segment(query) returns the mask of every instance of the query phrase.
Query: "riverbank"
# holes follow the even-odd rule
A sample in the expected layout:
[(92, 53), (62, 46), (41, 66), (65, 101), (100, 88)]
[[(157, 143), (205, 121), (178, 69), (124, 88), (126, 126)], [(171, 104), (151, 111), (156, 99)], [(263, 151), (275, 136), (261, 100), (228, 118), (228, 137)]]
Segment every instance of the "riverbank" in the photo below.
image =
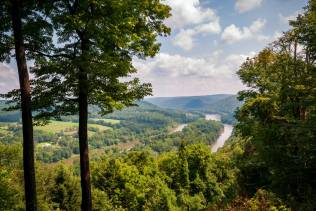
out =
[[(227, 140), (229, 139), (233, 131), (233, 125), (225, 124), (224, 123), (224, 128), (221, 134), (214, 144), (212, 144), (211, 148), (211, 152), (216, 152), (221, 148), (223, 147), (226, 141)], [(205, 117), (206, 121), (207, 120), (221, 121), (221, 116), (217, 114), (206, 114)]]
[[(233, 131), (233, 125), (228, 124), (224, 124), (224, 127), (220, 135), (216, 141), (211, 146), (211, 150), (212, 152), (216, 152), (221, 148), (223, 147), (226, 141), (227, 140), (229, 139)], [(205, 120), (221, 121), (221, 116), (218, 114), (205, 114)], [(177, 127), (173, 129), (171, 133), (180, 132), (187, 126), (189, 125), (187, 124), (181, 124), (177, 126)]]

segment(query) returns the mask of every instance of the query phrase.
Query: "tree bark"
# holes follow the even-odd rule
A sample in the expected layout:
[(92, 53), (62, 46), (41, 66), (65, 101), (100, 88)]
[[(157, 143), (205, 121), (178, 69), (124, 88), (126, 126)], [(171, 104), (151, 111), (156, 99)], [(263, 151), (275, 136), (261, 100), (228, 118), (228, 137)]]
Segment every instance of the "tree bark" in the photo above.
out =
[[(79, 74), (79, 135), (80, 157), (81, 180), (82, 198), (82, 202), (81, 207), (82, 211), (91, 211), (92, 209), (91, 187), (90, 176), (89, 160), (88, 139), (88, 125), (87, 127), (88, 121), (88, 89), (87, 74), (84, 67), (81, 67)], [(87, 46), (85, 42), (86, 41), (82, 41), (82, 54), (86, 50)]]
[(25, 52), (23, 36), (22, 31), (22, 23), (21, 18), (22, 14), (22, 5), (20, 0), (12, 0), (12, 9), (11, 13), (14, 37), (16, 59), (19, 77), (21, 97), (22, 122), (23, 124), (23, 156), (24, 178), (25, 193), (26, 211), (33, 211), (37, 210), (36, 187), (35, 175), (34, 158), (34, 145), (33, 134), (32, 115), (30, 87), (29, 76), (27, 68)]

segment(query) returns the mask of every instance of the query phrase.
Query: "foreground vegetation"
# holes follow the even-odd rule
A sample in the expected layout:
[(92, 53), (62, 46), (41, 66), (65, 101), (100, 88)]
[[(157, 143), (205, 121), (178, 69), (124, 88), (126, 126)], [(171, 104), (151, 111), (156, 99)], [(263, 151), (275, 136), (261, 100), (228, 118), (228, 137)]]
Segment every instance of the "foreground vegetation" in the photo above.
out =
[[(236, 137), (231, 139), (228, 145), (218, 153), (211, 154), (209, 146), (202, 144), (189, 144), (183, 143), (178, 150), (156, 154), (149, 150), (134, 150), (130, 152), (122, 153), (111, 151), (97, 159), (93, 159), (92, 166), (92, 187), (94, 210), (199, 210), (207, 208), (211, 210), (230, 209), (241, 210), (245, 209), (254, 210), (270, 210), (274, 209), (283, 210), (288, 209), (283, 201), (274, 194), (266, 190), (253, 188), (254, 193), (247, 192), (250, 184), (254, 186), (257, 176), (249, 173), (258, 165), (254, 163), (252, 167), (246, 158), (248, 153), (244, 148), (246, 143), (242, 143), (240, 138)], [(80, 195), (79, 162), (70, 165), (62, 162), (56, 165), (49, 165), (37, 162), (37, 171), (40, 176), (37, 184), (39, 195), (39, 206), (41, 210), (80, 210)], [(1, 174), (0, 193), (1, 199), (7, 199), (1, 205), (2, 210), (14, 210), (23, 209), (23, 181), (11, 180), (21, 175), (21, 149), (19, 144), (4, 145), (0, 144), (1, 158)]]

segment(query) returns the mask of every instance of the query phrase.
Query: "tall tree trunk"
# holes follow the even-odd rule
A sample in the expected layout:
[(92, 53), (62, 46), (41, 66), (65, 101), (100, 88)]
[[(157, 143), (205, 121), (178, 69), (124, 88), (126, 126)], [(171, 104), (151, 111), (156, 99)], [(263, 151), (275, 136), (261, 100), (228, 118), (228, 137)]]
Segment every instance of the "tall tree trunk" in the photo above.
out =
[[(91, 189), (90, 174), (89, 161), (88, 138), (88, 125), (87, 127), (88, 121), (88, 91), (87, 74), (84, 68), (81, 66), (79, 76), (79, 134), (80, 156), (81, 182), (82, 196), (82, 202), (81, 209), (84, 211), (91, 211), (92, 209)], [(85, 41), (82, 41), (82, 53), (87, 49)]]
[(294, 44), (294, 73), (297, 81), (298, 74), (297, 71), (297, 52), (298, 42), (296, 38), (295, 37)]
[(28, 211), (34, 211), (37, 209), (36, 188), (35, 176), (34, 157), (34, 145), (33, 134), (32, 117), (31, 100), (30, 87), (29, 76), (27, 68), (25, 52), (23, 37), (22, 32), (22, 20), (21, 22), (22, 5), (20, 0), (12, 0), (12, 10), (11, 12), (13, 28), (15, 47), (16, 59), (19, 77), (20, 84), (21, 100), (22, 120), (23, 126), (23, 156), (24, 178), (25, 191), (26, 209)]

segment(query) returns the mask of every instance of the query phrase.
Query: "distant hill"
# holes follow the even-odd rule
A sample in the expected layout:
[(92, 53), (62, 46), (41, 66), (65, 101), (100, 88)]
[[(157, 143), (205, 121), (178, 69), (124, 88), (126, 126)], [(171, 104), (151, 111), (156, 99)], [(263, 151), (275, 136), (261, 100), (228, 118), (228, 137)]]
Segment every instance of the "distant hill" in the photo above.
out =
[(210, 110), (213, 110), (219, 112), (223, 112), (230, 113), (235, 112), (236, 109), (242, 105), (242, 104), (243, 103), (238, 100), (236, 95), (232, 95), (211, 104), (210, 106)]
[(165, 108), (169, 108), (185, 110), (197, 110), (208, 109), (210, 105), (226, 98), (231, 96), (233, 95), (211, 95), (207, 96), (198, 96), (178, 97), (167, 97), (149, 98), (144, 100), (155, 105)]
[(0, 100), (0, 122), (19, 122), (21, 118), (21, 116), (20, 111), (13, 111), (7, 112), (9, 111), (4, 111), (2, 110), (8, 107), (8, 105), (7, 105), (5, 100)]
[[(120, 111), (116, 111), (112, 113), (105, 116), (107, 118), (120, 120), (143, 121), (147, 119), (149, 122), (158, 119), (163, 119), (162, 123), (176, 121), (182, 123), (189, 122), (201, 117), (201, 115), (197, 113), (177, 110), (175, 109), (163, 108), (148, 102), (144, 101), (139, 101), (135, 103), (139, 106), (134, 106), (126, 108)], [(5, 100), (0, 100), (0, 122), (21, 122), (21, 111), (12, 111), (8, 112), (3, 110), (4, 108), (8, 107)], [(100, 109), (95, 106), (89, 106), (89, 119), (104, 118), (99, 113)], [(77, 114), (72, 116), (66, 116), (61, 118), (63, 121), (78, 122), (78, 118)]]
[(219, 94), (221, 95), (196, 96), (180, 97), (167, 97), (149, 98), (144, 100), (160, 107), (184, 110), (208, 111), (213, 111), (211, 110), (222, 112), (233, 112), (237, 107), (242, 104), (236, 99), (236, 95)]
[[(198, 96), (178, 97), (169, 97), (149, 98), (138, 102), (139, 107), (133, 107), (124, 109), (121, 111), (117, 111), (108, 115), (107, 114), (108, 118), (117, 119), (127, 119), (132, 118), (136, 115), (146, 116), (150, 116), (152, 117), (157, 115), (159, 116), (171, 117), (178, 120), (179, 122), (186, 121), (190, 121), (188, 115), (187, 117), (186, 112), (190, 112), (192, 116), (192, 112), (215, 113), (221, 114), (223, 121), (227, 123), (234, 123), (234, 111), (242, 104), (236, 99), (236, 95), (219, 94), (219, 95)], [(7, 107), (4, 100), (0, 100), (0, 122), (17, 122), (21, 120), (21, 116), (20, 111), (6, 112), (8, 111), (2, 111), (3, 108)], [(92, 105), (89, 109), (90, 117), (95, 118), (99, 117), (98, 113), (99, 109)], [(64, 119), (74, 121), (77, 119), (77, 116), (73, 116), (69, 117), (65, 117)]]
[(141, 119), (142, 121), (146, 120), (151, 121), (155, 119), (160, 119), (168, 120), (172, 121), (175, 120), (178, 122), (184, 123), (192, 121), (198, 118), (203, 117), (200, 114), (192, 112), (183, 111), (175, 109), (169, 108), (163, 108), (159, 106), (153, 104), (149, 102), (144, 101), (140, 101), (136, 103), (139, 106), (135, 106), (127, 108), (126, 108), (120, 111), (116, 111), (113, 113), (106, 115), (106, 117), (111, 119), (126, 120), (131, 120), (135, 121), (135, 119)]
[(183, 110), (188, 111), (196, 111), (221, 114), (226, 122), (233, 122), (234, 120), (233, 116), (235, 111), (237, 107), (241, 106), (241, 102), (237, 100), (236, 95), (219, 94), (217, 95), (198, 96), (176, 97), (167, 97), (149, 98), (144, 100), (146, 101), (163, 108), (167, 108)]

